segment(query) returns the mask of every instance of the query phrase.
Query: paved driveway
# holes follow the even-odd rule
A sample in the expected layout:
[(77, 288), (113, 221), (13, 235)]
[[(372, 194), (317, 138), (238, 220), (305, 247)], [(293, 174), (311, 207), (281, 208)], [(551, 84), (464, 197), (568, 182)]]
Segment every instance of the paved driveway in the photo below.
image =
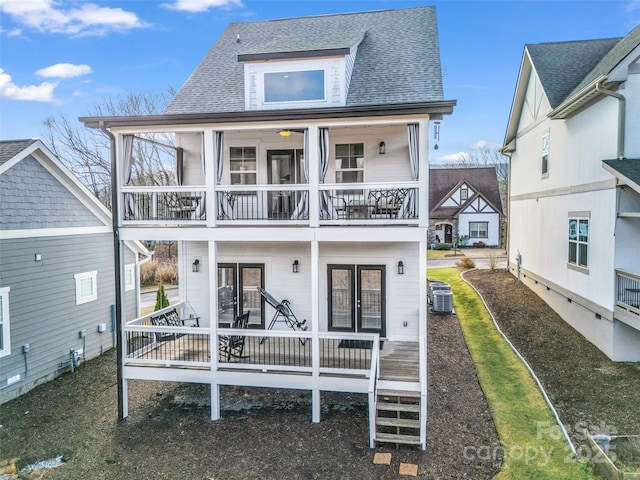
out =
[[(503, 249), (479, 249), (471, 248), (459, 250), (458, 253), (463, 253), (465, 256), (473, 259), (477, 268), (483, 268), (487, 269), (491, 268), (491, 263), (495, 261), (495, 268), (507, 268), (507, 262), (506, 251)], [(428, 268), (448, 267), (455, 266), (461, 257), (448, 257), (450, 258), (438, 259), (428, 259), (427, 264)]]

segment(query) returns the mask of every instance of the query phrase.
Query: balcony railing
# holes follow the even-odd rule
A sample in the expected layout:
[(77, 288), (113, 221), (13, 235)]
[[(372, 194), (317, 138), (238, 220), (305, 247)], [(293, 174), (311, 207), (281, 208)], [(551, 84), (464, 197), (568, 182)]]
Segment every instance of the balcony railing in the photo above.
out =
[(190, 222), (206, 222), (205, 197), (205, 187), (171, 187), (155, 186), (153, 187), (122, 187), (122, 200), (123, 220), (128, 221), (133, 221), (137, 223), (152, 222), (175, 222), (179, 223)]
[[(418, 197), (418, 182), (388, 183), (319, 184), (318, 215), (321, 224), (337, 225), (348, 223), (389, 223), (416, 224), (419, 218)], [(310, 193), (308, 184), (293, 185), (234, 185), (218, 186), (215, 193), (216, 221), (223, 224), (245, 223), (252, 224), (267, 222), (274, 224), (308, 224), (310, 219)], [(205, 187), (184, 186), (122, 187), (122, 207), (123, 219), (126, 224), (172, 224), (205, 225), (207, 220)]]
[(640, 276), (621, 270), (616, 270), (616, 293), (617, 291), (616, 305), (630, 313), (635, 315), (640, 316)]

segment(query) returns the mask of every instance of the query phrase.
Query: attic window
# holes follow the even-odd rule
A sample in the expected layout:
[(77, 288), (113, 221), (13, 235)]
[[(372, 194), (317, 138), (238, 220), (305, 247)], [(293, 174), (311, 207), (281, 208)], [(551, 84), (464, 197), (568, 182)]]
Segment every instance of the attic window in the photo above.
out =
[(468, 188), (465, 186), (463, 186), (460, 191), (460, 197), (461, 201), (466, 201), (468, 198)]
[(264, 103), (283, 102), (312, 101), (325, 99), (325, 72), (322, 68), (318, 70), (295, 71), (279, 72), (270, 72), (264, 73)]

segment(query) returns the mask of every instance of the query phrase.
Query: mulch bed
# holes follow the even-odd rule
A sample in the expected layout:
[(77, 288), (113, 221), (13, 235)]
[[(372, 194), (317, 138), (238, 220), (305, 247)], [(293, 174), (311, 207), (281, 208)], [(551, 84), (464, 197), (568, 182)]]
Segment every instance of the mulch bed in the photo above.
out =
[(536, 294), (506, 271), (475, 270), (464, 274), (466, 278), (480, 291), (501, 328), (531, 366), (541, 382), (578, 450), (584, 445), (582, 433), (585, 428), (594, 433), (629, 435), (640, 434), (640, 363), (613, 362), (569, 325)]

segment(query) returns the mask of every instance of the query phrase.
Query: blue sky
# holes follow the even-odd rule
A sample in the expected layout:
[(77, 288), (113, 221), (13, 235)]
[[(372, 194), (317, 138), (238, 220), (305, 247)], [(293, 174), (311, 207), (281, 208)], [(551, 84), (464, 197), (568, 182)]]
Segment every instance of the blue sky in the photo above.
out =
[(614, 1), (437, 1), (371, 0), (363, 1), (313, 0), (281, 1), (253, 0), (103, 0), (81, 1), (59, 0), (0, 0), (0, 139), (38, 138), (44, 134), (42, 123), (47, 116), (61, 113), (71, 120), (88, 113), (91, 106), (104, 98), (144, 91), (157, 92), (169, 86), (180, 87), (229, 23), (311, 15), (432, 5), (437, 7), (445, 98), (458, 100), (453, 114), (442, 122), (439, 149), (432, 158), (453, 158), (478, 146), (497, 147), (502, 143), (524, 46), (528, 43), (622, 37), (640, 23), (640, 0)]

